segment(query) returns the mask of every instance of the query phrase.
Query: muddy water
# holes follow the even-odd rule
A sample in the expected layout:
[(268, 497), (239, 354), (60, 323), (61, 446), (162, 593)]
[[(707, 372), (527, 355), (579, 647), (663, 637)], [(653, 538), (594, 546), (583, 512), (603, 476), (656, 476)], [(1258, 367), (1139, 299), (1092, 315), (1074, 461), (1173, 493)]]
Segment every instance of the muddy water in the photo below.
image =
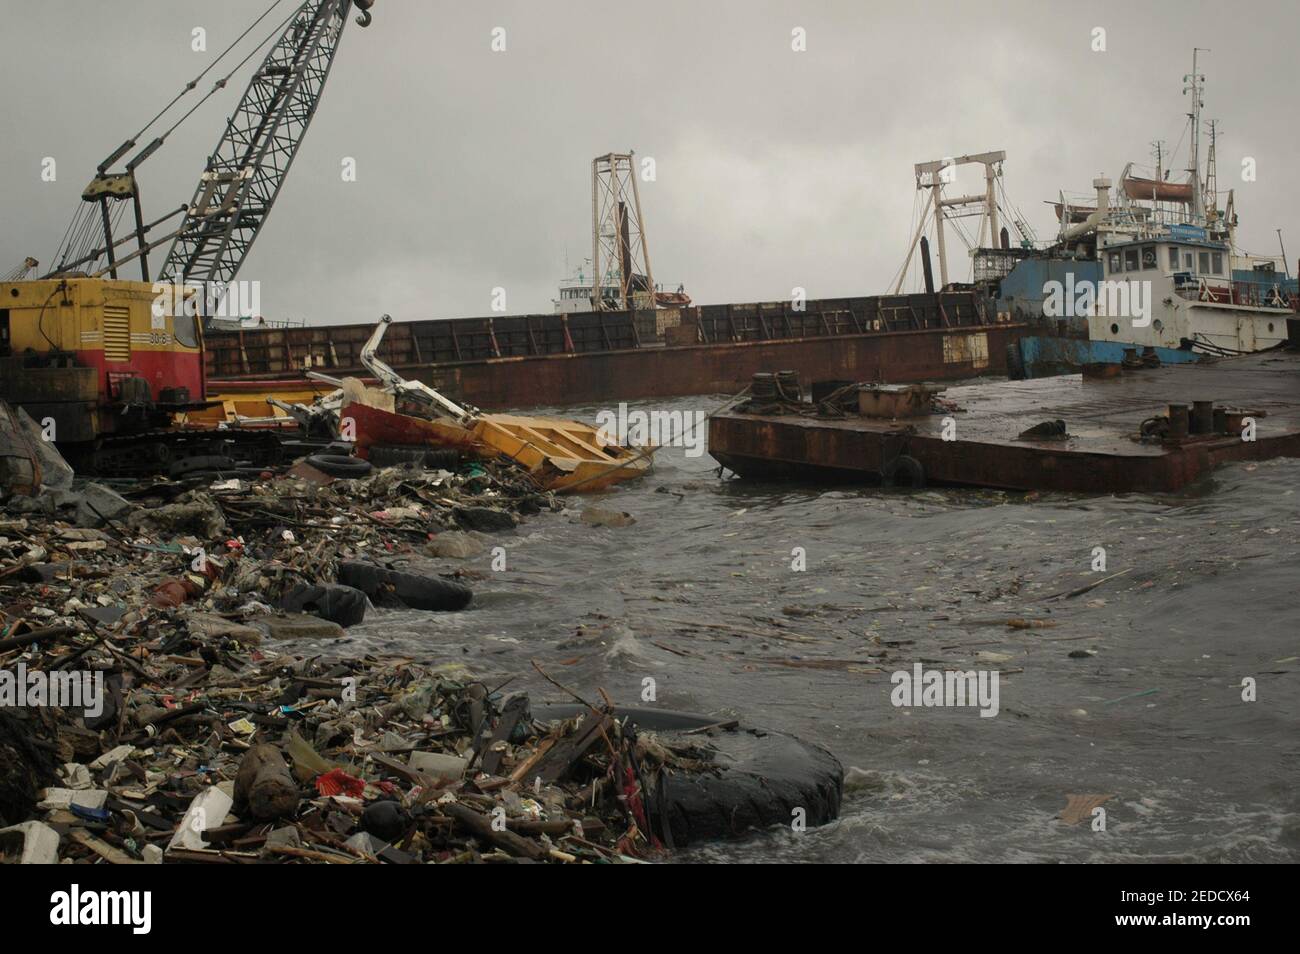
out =
[[(492, 573), (490, 552), (466, 561), (430, 560), (431, 569), (466, 567), (482, 574), (473, 609), (459, 614), (375, 612), (350, 637), (356, 650), (383, 650), (460, 661), (492, 685), (510, 678), (542, 699), (557, 696), (530, 668), (530, 659), (585, 695), (602, 686), (619, 701), (638, 703), (649, 677), (659, 706), (711, 713), (794, 733), (834, 751), (849, 773), (842, 820), (804, 834), (783, 830), (696, 852), (696, 859), (760, 861), (1300, 861), (1300, 676), (1300, 460), (1233, 466), (1181, 496), (1084, 498), (944, 490), (918, 493), (758, 484), (716, 478), (713, 459), (666, 447), (648, 480), (571, 502), (574, 511), (531, 518), (517, 533), (504, 535), (507, 570)], [(915, 664), (999, 671), (999, 712), (989, 719), (976, 708), (899, 708), (891, 704), (891, 674)], [(1071, 795), (1105, 795), (1105, 832), (1056, 820)], [(585, 504), (629, 512), (637, 522), (622, 528), (589, 527), (576, 518)], [(720, 396), (656, 404), (670, 410), (713, 410)], [(1049, 598), (1124, 569), (1126, 574), (1074, 598)], [(1004, 625), (1009, 618), (1047, 618), (1053, 625), (1025, 631)], [(1107, 572), (1093, 572), (1094, 547), (1105, 547)], [(596, 408), (567, 408), (566, 415), (594, 421)], [(1256, 681), (1257, 702), (1241, 699), (1246, 677)], [(793, 570), (795, 548), (804, 548), (806, 570)]]

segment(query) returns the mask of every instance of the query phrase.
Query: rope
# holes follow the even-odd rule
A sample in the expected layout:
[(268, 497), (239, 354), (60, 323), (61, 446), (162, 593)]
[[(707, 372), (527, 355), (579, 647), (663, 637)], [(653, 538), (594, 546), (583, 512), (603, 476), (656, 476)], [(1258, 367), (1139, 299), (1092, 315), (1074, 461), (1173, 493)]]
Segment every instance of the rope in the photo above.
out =
[[(1171, 157), (1177, 154), (1183, 142), (1184, 138), (1186, 138), (1188, 131), (1191, 127), (1192, 120), (1190, 115), (1183, 125), (1183, 129), (1179, 139), (1173, 150), (1169, 154)], [(1199, 175), (1199, 170), (1197, 174)]]
[(1197, 332), (1194, 336), (1194, 340), (1203, 351), (1217, 357), (1231, 357), (1244, 355), (1251, 352), (1246, 351), (1242, 351), (1213, 343), (1202, 333)]

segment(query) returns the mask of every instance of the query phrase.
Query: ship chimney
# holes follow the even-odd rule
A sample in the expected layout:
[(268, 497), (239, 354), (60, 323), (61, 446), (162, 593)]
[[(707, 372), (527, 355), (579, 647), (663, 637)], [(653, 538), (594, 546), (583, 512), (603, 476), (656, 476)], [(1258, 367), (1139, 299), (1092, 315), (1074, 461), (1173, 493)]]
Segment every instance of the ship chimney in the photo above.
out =
[(1109, 193), (1112, 183), (1110, 179), (1104, 176), (1094, 179), (1092, 184), (1097, 193), (1097, 208), (1099, 212), (1104, 213), (1108, 211), (1109, 207)]

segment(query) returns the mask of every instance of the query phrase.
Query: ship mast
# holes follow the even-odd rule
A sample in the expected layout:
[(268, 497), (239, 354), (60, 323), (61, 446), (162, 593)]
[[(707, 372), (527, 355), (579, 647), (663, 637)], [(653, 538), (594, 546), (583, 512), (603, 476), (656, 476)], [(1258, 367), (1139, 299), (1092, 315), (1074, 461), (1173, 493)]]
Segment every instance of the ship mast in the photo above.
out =
[(1217, 121), (1212, 119), (1209, 123), (1209, 130), (1210, 138), (1207, 159), (1205, 187), (1205, 196), (1207, 204), (1207, 224), (1213, 231), (1218, 226), (1220, 217), (1217, 201), (1216, 137)]
[(1191, 176), (1192, 194), (1192, 214), (1196, 222), (1204, 222), (1205, 206), (1199, 167), (1199, 141), (1203, 86), (1205, 77), (1198, 72), (1198, 52), (1211, 52), (1202, 48), (1193, 48), (1193, 72), (1184, 77), (1184, 95), (1191, 91), (1192, 97), (1192, 110), (1189, 114), (1191, 120), (1190, 155), (1189, 171)]

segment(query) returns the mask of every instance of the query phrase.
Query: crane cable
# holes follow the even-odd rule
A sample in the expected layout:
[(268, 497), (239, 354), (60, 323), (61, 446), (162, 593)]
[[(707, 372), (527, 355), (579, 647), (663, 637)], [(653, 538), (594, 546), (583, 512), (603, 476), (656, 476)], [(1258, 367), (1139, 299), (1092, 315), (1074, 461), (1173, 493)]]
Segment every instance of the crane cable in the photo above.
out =
[[(282, 0), (273, 0), (270, 6), (256, 19), (194, 79), (185, 84), (179, 93), (142, 128), (131, 139), (138, 140), (186, 94), (197, 87), (198, 83), (264, 19), (278, 6), (284, 1)], [(167, 133), (175, 129), (175, 124)], [(166, 138), (166, 132), (162, 138)]]
[[(209, 99), (219, 91), (224, 89), (230, 79), (256, 54), (267, 44), (283, 34), (285, 28), (298, 14), (301, 8), (299, 7), (283, 20), (224, 76), (215, 81), (211, 89), (192, 107), (159, 137), (159, 141), (165, 141), (170, 134), (183, 123)], [(274, 6), (279, 4), (283, 0), (276, 0)]]
[[(1036, 236), (1020, 208), (1011, 201), (1001, 177), (999, 176), (996, 181), (997, 187), (1005, 205), (1004, 211), (1009, 212), (1012, 225), (1023, 240), (1032, 242), (1036, 241)], [(1030, 234), (1026, 234), (1027, 228)]]
[[(914, 247), (909, 247), (907, 255), (903, 261), (894, 272), (887, 287), (891, 289), (898, 285), (903, 279), (904, 269), (908, 268), (915, 251)], [(913, 207), (907, 231), (909, 238), (913, 235), (918, 225), (918, 221), (920, 198), (920, 189), (914, 192)]]
[[(83, 209), (73, 216), (60, 247), (65, 250), (62, 256), (54, 255), (61, 266), (69, 260), (76, 261), (91, 253), (95, 247), (96, 239), (93, 226), (94, 209)], [(302, 9), (305, 4), (300, 4), (267, 35), (260, 40), (244, 58), (222, 77), (215, 81), (211, 89), (158, 138), (159, 145), (211, 97), (226, 86), (229, 80), (256, 54), (269, 42), (282, 35), (285, 28)], [(257, 18), (196, 77), (185, 85), (180, 92), (131, 139), (136, 141), (142, 136), (188, 92), (241, 42), (284, 0), (273, 0), (270, 6)]]

